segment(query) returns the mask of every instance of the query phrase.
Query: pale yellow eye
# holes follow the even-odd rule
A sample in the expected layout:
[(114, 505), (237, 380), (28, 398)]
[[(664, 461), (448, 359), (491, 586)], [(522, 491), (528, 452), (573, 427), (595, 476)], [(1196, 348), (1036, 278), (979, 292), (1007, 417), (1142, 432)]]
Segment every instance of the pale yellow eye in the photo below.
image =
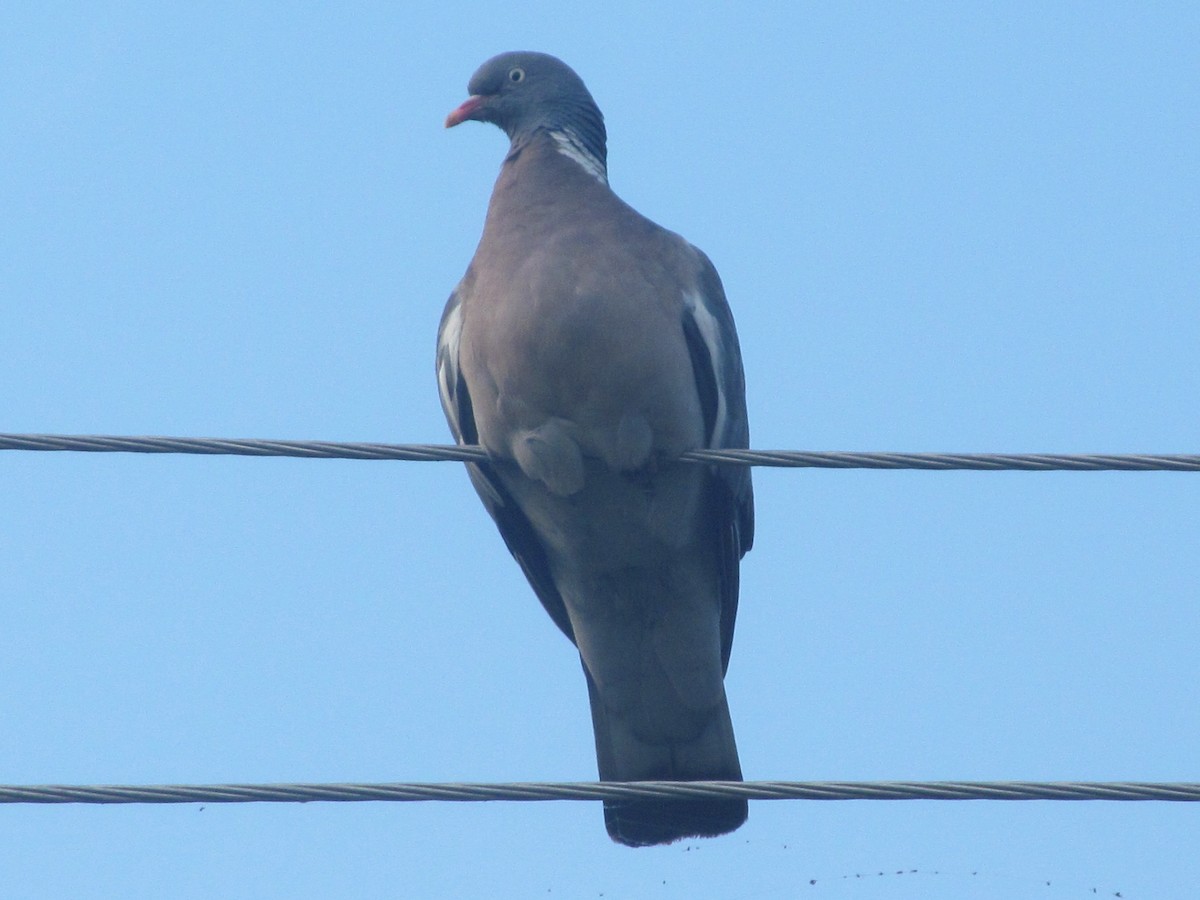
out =
[(509, 71), (508, 76), (509, 81), (513, 83), (520, 83), (525, 79), (526, 75), (524, 69), (520, 67), (514, 67)]

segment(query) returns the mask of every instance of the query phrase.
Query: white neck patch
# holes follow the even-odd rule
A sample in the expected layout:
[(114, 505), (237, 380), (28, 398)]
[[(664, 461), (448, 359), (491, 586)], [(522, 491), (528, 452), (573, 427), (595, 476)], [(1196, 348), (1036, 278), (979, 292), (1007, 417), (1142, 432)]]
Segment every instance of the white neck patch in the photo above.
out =
[(571, 130), (554, 130), (549, 133), (556, 143), (558, 151), (578, 164), (590, 175), (595, 178), (603, 184), (607, 184), (607, 178), (605, 166), (599, 159), (590, 152)]

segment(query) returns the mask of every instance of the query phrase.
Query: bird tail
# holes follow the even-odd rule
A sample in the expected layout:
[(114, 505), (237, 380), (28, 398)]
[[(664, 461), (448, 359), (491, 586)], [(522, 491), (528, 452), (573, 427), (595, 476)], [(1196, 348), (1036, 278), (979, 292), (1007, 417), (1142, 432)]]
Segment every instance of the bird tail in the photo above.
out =
[[(605, 704), (590, 674), (584, 666), (589, 692), (600, 781), (685, 781), (718, 780), (742, 781), (742, 776), (728, 706), (725, 697), (699, 721), (694, 735), (687, 740), (668, 745), (648, 742), (639, 738), (626, 720)], [(604, 800), (606, 830), (615, 842), (635, 847), (665, 844), (689, 837), (714, 837), (735, 830), (747, 820), (748, 806), (746, 799), (672, 799), (624, 800)]]

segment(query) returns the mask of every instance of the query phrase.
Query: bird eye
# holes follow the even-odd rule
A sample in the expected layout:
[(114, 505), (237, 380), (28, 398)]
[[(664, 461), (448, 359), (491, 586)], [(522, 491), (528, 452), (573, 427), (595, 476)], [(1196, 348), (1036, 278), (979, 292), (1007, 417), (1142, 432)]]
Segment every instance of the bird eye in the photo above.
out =
[(520, 67), (513, 67), (508, 73), (508, 79), (513, 83), (517, 83), (522, 82), (526, 76), (525, 70)]

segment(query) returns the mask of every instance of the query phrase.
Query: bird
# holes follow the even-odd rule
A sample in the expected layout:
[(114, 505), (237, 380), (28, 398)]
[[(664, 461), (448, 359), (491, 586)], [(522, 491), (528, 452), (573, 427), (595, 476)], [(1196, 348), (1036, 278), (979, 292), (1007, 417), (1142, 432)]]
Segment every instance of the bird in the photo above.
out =
[[(586, 680), (600, 781), (743, 780), (724, 684), (738, 603), (740, 560), (754, 542), (753, 492), (748, 467), (679, 461), (685, 450), (749, 447), (743, 362), (731, 311), (716, 269), (703, 252), (643, 216), (615, 195), (608, 182), (605, 120), (580, 76), (561, 60), (541, 52), (501, 53), (483, 63), (468, 81), (468, 98), (448, 114), (446, 128), (474, 120), (497, 125), (511, 141), (490, 200), (479, 245), (443, 312), (438, 331), (436, 367), (441, 404), (457, 444), (482, 444), (488, 459), (467, 465), (471, 482), (549, 617), (577, 648)], [(638, 847), (731, 833), (748, 818), (745, 798), (606, 799), (606, 831), (619, 844)]]

